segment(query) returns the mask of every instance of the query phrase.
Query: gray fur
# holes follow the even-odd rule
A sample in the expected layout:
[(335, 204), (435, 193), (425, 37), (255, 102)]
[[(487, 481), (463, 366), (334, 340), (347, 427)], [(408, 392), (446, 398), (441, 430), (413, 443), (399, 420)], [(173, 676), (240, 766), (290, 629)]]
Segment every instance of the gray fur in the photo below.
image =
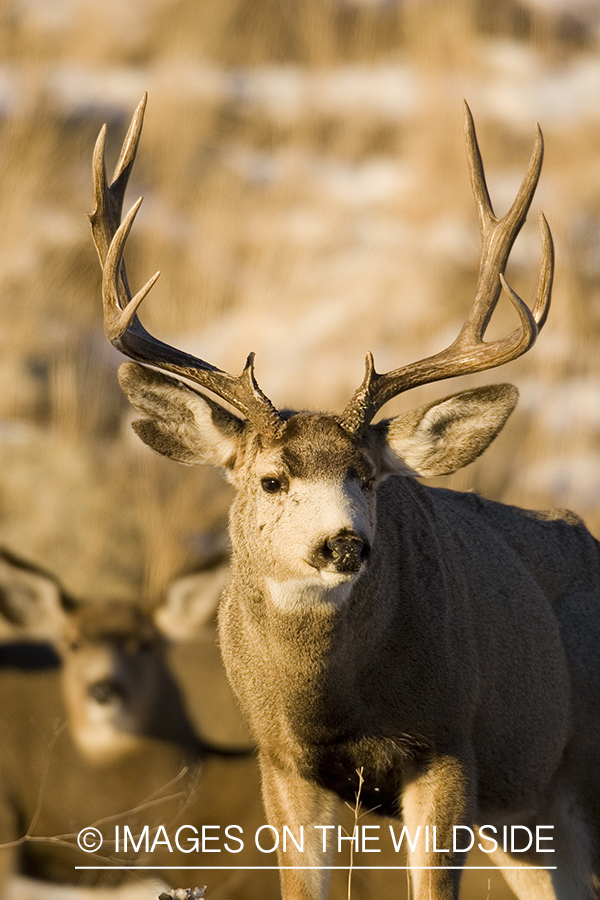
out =
[[(454, 470), (479, 455), (499, 431), (517, 401), (511, 385), (497, 385), (452, 396), (353, 435), (333, 416), (314, 413), (290, 414), (277, 437), (265, 437), (250, 426), (231, 427), (198, 414), (196, 397), (186, 406), (197, 413), (188, 422), (188, 454), (199, 462), (231, 460), (229, 476), (238, 489), (229, 520), (233, 558), (219, 617), (221, 647), (228, 675), (259, 746), (266, 813), (276, 828), (335, 822), (337, 796), (352, 803), (362, 768), (364, 806), (405, 820), (411, 829), (436, 825), (438, 847), (448, 848), (453, 825), (545, 825), (555, 827), (555, 853), (497, 856), (502, 865), (558, 866), (556, 872), (522, 868), (512, 882), (520, 900), (588, 900), (596, 895), (600, 866), (600, 555), (598, 543), (573, 514), (533, 513), (462, 494), (422, 486), (410, 475)], [(420, 849), (410, 856), (415, 900), (457, 900), (463, 854)], [(309, 548), (326, 547), (334, 534), (353, 534), (365, 550), (357, 571), (323, 559), (316, 567)], [(172, 386), (129, 364), (129, 398), (146, 416)], [(284, 900), (315, 900), (325, 895), (325, 873), (281, 870)], [(316, 843), (305, 854), (279, 856), (282, 866), (326, 863)], [(177, 406), (186, 405), (186, 389), (180, 385)], [(154, 448), (177, 457), (163, 441)]]

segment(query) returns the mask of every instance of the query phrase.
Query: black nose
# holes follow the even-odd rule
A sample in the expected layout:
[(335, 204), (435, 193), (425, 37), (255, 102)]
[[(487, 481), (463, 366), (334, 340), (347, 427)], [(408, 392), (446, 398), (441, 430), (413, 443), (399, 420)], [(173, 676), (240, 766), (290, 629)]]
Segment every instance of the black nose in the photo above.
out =
[(123, 689), (117, 682), (112, 679), (107, 678), (93, 684), (88, 689), (88, 694), (98, 703), (103, 705), (118, 699), (124, 699), (125, 694)]
[(327, 539), (315, 553), (313, 563), (318, 568), (330, 568), (342, 573), (349, 573), (358, 572), (369, 556), (370, 548), (367, 542), (353, 531), (344, 531)]

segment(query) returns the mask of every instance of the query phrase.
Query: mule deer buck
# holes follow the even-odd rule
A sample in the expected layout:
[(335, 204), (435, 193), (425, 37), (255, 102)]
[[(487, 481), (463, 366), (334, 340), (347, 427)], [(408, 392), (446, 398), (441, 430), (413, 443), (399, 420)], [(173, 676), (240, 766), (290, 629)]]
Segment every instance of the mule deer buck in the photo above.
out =
[[(109, 887), (127, 878), (134, 885), (145, 872), (130, 876), (113, 869), (116, 864), (157, 866), (150, 874), (178, 887), (184, 879), (183, 866), (211, 866), (211, 872), (193, 873), (209, 885), (208, 897), (222, 898), (231, 892), (248, 900), (277, 897), (277, 879), (271, 872), (259, 883), (245, 872), (213, 871), (215, 865), (257, 865), (265, 862), (250, 835), (264, 823), (257, 764), (246, 737), (235, 729), (239, 715), (232, 702), (231, 748), (212, 747), (213, 734), (223, 734), (223, 724), (216, 730), (201, 716), (189, 719), (182, 687), (170, 674), (167, 643), (150, 614), (134, 602), (78, 602), (69, 596), (54, 577), (6, 552), (0, 551), (0, 617), (13, 627), (11, 642), (0, 643), (0, 897), (5, 898), (9, 878), (13, 873), (47, 882)], [(194, 643), (200, 664), (187, 674), (197, 691), (217, 691), (221, 698), (227, 681), (211, 663), (203, 671), (204, 655), (220, 664), (218, 657), (210, 657), (210, 643), (214, 643), (213, 604), (204, 604), (206, 640), (199, 634)], [(176, 845), (175, 835), (180, 825), (209, 828), (208, 834), (220, 842), (207, 844), (209, 851), (190, 854), (193, 844)], [(155, 618), (173, 620), (184, 589), (189, 596), (195, 578), (188, 576), (173, 582)], [(77, 832), (93, 826), (103, 831), (104, 843), (97, 856), (78, 850)], [(224, 852), (225, 829), (233, 824), (243, 828), (244, 850), (234, 855)], [(115, 825), (129, 828), (139, 848), (115, 848)], [(165, 825), (174, 852), (162, 842), (148, 852), (143, 827), (148, 829), (150, 848), (159, 825)], [(197, 736), (198, 726), (206, 723), (212, 744)], [(74, 866), (104, 865), (104, 870), (80, 872)], [(217, 715), (227, 718), (227, 706), (222, 701)], [(203, 712), (216, 716), (207, 699)], [(38, 640), (53, 636), (53, 648)], [(182, 833), (182, 841), (194, 835), (189, 828)], [(194, 589), (203, 591), (201, 573)], [(205, 683), (193, 676), (203, 673)], [(228, 842), (237, 851), (239, 843)]]
[[(280, 855), (283, 900), (316, 900), (327, 893), (327, 854), (322, 852), (323, 827), (335, 824), (339, 798), (353, 803), (361, 770), (363, 806), (403, 820), (415, 840), (410, 852), (412, 893), (416, 900), (457, 900), (465, 854), (455, 835), (476, 825), (501, 830), (517, 825), (553, 835), (553, 845), (539, 841), (524, 853), (498, 839), (491, 855), (521, 900), (598, 898), (600, 849), (600, 547), (576, 516), (561, 512), (530, 512), (465, 494), (422, 486), (414, 477), (452, 473), (480, 455), (499, 432), (518, 401), (515, 387), (500, 383), (451, 395), (401, 416), (372, 423), (377, 413), (391, 398), (420, 385), (496, 367), (519, 357), (532, 346), (548, 315), (553, 273), (553, 246), (547, 223), (541, 215), (542, 261), (536, 298), (531, 311), (506, 282), (504, 273), (510, 251), (530, 207), (541, 170), (543, 147), (539, 128), (527, 173), (509, 212), (500, 219), (493, 214), (470, 110), (464, 109), (467, 156), (483, 243), (476, 296), (458, 337), (445, 351), (381, 375), (368, 354), (364, 380), (341, 414), (276, 409), (257, 384), (252, 355), (237, 378), (152, 337), (136, 314), (157, 276), (131, 297), (122, 258), (139, 201), (119, 225), (123, 198), (142, 127), (145, 97), (133, 118), (111, 185), (106, 180), (102, 132), (94, 156), (94, 208), (89, 220), (102, 266), (105, 333), (114, 346), (135, 361), (121, 366), (120, 384), (143, 418), (133, 424), (140, 438), (160, 453), (186, 464), (210, 463), (223, 469), (238, 491), (230, 512), (231, 568), (219, 614), (221, 647), (228, 675), (259, 747), (263, 796), (269, 822), (279, 830), (307, 828), (304, 852), (292, 847)], [(486, 343), (483, 336), (503, 289), (519, 315), (520, 326), (507, 336)]]

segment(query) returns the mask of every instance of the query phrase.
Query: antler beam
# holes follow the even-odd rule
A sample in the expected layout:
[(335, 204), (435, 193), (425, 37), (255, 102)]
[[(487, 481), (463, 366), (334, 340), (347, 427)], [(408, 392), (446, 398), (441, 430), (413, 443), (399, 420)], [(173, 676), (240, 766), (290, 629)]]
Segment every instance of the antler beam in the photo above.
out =
[(120, 225), (125, 191), (140, 139), (147, 98), (146, 93), (133, 115), (110, 186), (106, 177), (105, 155), (106, 125), (100, 132), (94, 152), (93, 163), (93, 211), (88, 217), (103, 272), (102, 286), (105, 334), (114, 347), (136, 361), (155, 366), (187, 379), (222, 398), (245, 416), (262, 432), (275, 432), (281, 424), (279, 413), (260, 389), (254, 375), (254, 354), (250, 354), (242, 374), (234, 377), (206, 362), (156, 339), (143, 327), (137, 315), (138, 308), (158, 278), (157, 272), (133, 298), (128, 283), (123, 258), (126, 242), (142, 200), (138, 200)]
[[(375, 373), (372, 355), (368, 353), (364, 380), (341, 416), (340, 421), (350, 432), (358, 432), (365, 428), (384, 404), (394, 397), (411, 388), (456, 376), (487, 370), (518, 358), (531, 347), (546, 320), (550, 304), (554, 265), (554, 255), (552, 237), (544, 215), (540, 214), (542, 257), (537, 292), (532, 311), (505, 281), (504, 273), (512, 246), (525, 220), (538, 183), (543, 157), (543, 138), (538, 125), (531, 160), (518, 193), (508, 213), (499, 220), (493, 213), (471, 112), (465, 102), (465, 138), (469, 168), (482, 239), (480, 269), (476, 295), (466, 320), (456, 340), (446, 349), (437, 354), (384, 374)], [(493, 342), (484, 342), (483, 338), (503, 288), (520, 317), (520, 327), (504, 338)]]
[[(549, 310), (554, 266), (552, 237), (545, 217), (540, 213), (542, 258), (535, 302), (531, 311), (505, 280), (504, 272), (514, 242), (526, 218), (537, 186), (543, 160), (543, 139), (538, 125), (532, 156), (521, 186), (509, 211), (500, 220), (494, 214), (488, 191), (471, 112), (465, 102), (465, 137), (468, 163), (482, 239), (479, 277), (475, 297), (466, 320), (455, 341), (442, 352), (384, 374), (375, 372), (372, 355), (367, 354), (365, 378), (338, 420), (349, 432), (358, 433), (365, 429), (381, 407), (392, 398), (411, 388), (456, 376), (487, 370), (517, 358), (531, 347), (544, 324)], [(94, 208), (89, 218), (103, 273), (103, 294), (105, 333), (115, 347), (134, 360), (158, 367), (186, 379), (215, 394), (244, 415), (263, 433), (275, 434), (282, 427), (282, 417), (257, 384), (254, 374), (254, 355), (250, 354), (241, 375), (233, 376), (206, 362), (156, 339), (141, 324), (136, 312), (158, 277), (158, 272), (132, 297), (123, 260), (126, 242), (141, 202), (140, 198), (121, 222), (124, 195), (140, 139), (146, 102), (146, 94), (135, 112), (128, 130), (111, 183), (107, 181), (105, 163), (105, 125), (101, 131), (95, 148), (93, 166)], [(482, 340), (503, 288), (519, 315), (520, 327), (504, 338), (489, 343)]]

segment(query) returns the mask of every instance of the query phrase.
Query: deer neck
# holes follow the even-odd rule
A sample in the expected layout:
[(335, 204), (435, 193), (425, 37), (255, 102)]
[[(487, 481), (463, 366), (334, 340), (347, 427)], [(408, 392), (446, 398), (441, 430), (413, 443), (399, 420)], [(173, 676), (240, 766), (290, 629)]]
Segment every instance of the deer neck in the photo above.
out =
[(300, 758), (306, 745), (333, 742), (345, 731), (350, 716), (342, 714), (349, 696), (353, 696), (354, 663), (340, 660), (343, 642), (340, 638), (347, 629), (348, 603), (352, 604), (352, 598), (342, 603), (323, 598), (323, 594), (290, 587), (268, 584), (265, 578), (261, 585), (236, 577), (235, 567), (220, 612), (220, 644), (229, 678), (248, 717), (251, 730), (272, 742), (271, 752), (277, 755), (282, 747), (294, 758)]

